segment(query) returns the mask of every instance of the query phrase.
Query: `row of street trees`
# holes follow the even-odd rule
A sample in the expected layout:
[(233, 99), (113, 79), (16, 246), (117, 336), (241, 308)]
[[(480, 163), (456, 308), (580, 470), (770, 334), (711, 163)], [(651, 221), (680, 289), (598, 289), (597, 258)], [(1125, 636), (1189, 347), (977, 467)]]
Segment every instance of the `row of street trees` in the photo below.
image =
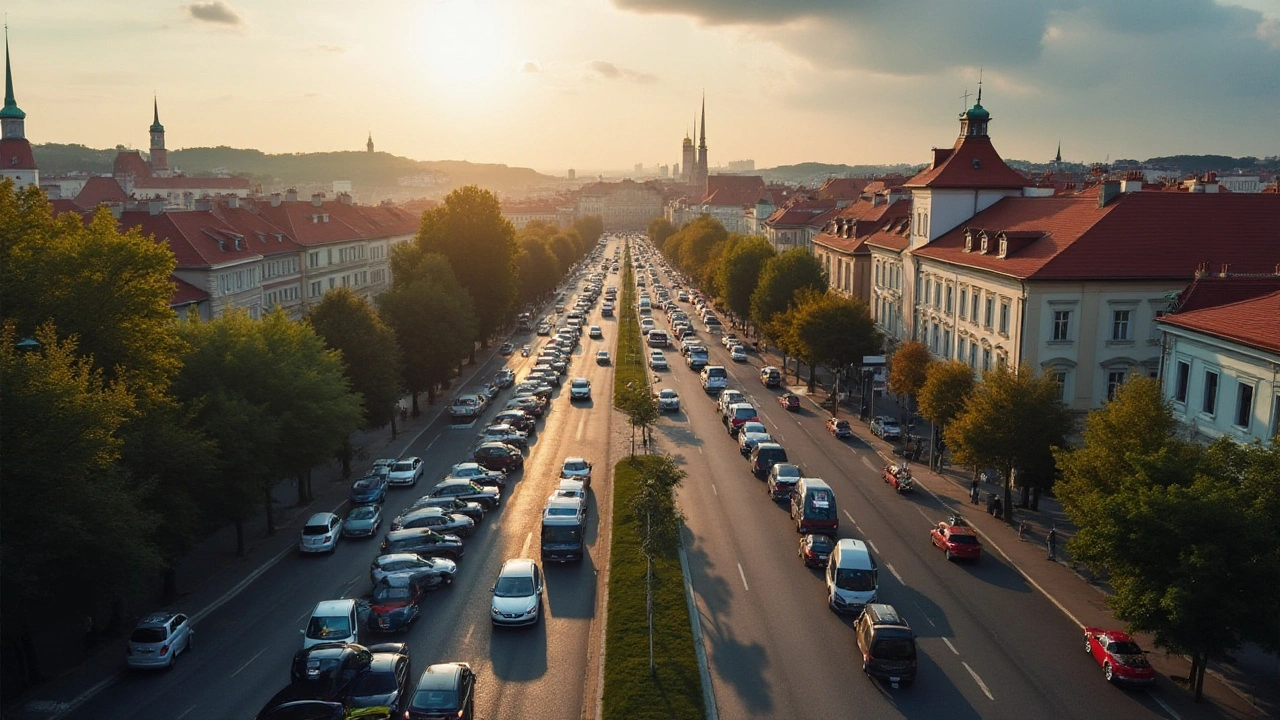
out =
[(425, 216), (418, 236), (392, 253), (393, 286), (373, 304), (345, 288), (332, 291), (300, 322), (275, 309), (258, 321), (234, 312), (209, 321), (176, 317), (169, 306), (175, 260), (170, 249), (135, 230), (121, 232), (110, 213), (102, 209), (87, 221), (72, 212), (56, 217), (38, 188), (17, 191), (7, 182), (0, 186), (0, 452), (0, 559), (0, 639), (6, 654), (6, 680), (25, 682), (40, 677), (30, 632), (48, 617), (101, 617), (109, 627), (156, 600), (140, 589), (159, 573), (165, 598), (177, 595), (175, 565), (194, 544), (228, 522), (237, 527), (237, 552), (244, 554), (244, 522), (261, 510), (274, 533), (272, 489), (284, 477), (296, 478), (300, 503), (312, 497), (310, 469), (338, 457), (349, 464), (353, 431), (394, 424), (396, 401), (404, 391), (430, 394), (449, 383), (461, 360), (510, 318), (518, 290), (516, 236), (491, 193), (474, 188), (458, 189)]

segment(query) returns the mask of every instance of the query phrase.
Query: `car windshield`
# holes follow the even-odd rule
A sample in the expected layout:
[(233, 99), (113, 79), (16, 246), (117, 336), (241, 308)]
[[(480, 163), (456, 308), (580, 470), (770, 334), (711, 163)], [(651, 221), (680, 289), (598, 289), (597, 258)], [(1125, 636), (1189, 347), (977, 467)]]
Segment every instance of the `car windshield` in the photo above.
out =
[(373, 594), (373, 600), (376, 602), (387, 602), (412, 599), (412, 593), (409, 588), (392, 586), (380, 582), (374, 589)]
[(494, 590), (494, 595), (498, 597), (525, 597), (533, 595), (534, 591), (533, 579), (530, 577), (505, 576), (500, 578), (497, 583)]
[(883, 638), (876, 641), (873, 646), (870, 654), (877, 659), (893, 661), (908, 661), (916, 658), (916, 652), (914, 644), (911, 640), (904, 638)]
[(456, 690), (421, 690), (416, 692), (411, 703), (411, 708), (417, 710), (451, 710), (457, 707), (458, 702)]
[(576, 516), (578, 512), (577, 508), (565, 506), (552, 506), (552, 507), (547, 508), (546, 514), (552, 516)]
[(707, 368), (708, 378), (723, 378), (727, 377), (726, 369), (722, 368)]
[(397, 688), (396, 675), (390, 672), (366, 672), (358, 677), (351, 689), (350, 693), (351, 697), (363, 697), (377, 695), (386, 695), (396, 692)]
[(815, 490), (810, 492), (805, 505), (805, 515), (810, 518), (824, 520), (834, 519), (836, 515), (834, 499), (829, 492), (822, 490)]
[(380, 563), (380, 567), (383, 571), (388, 572), (423, 566), (424, 563), (420, 560), (415, 558), (405, 558), (392, 561)]
[(873, 571), (861, 569), (851, 569), (843, 568), (837, 570), (835, 581), (836, 587), (843, 590), (859, 592), (866, 592), (875, 590), (875, 577)]
[(136, 628), (131, 635), (130, 640), (135, 643), (160, 643), (165, 641), (167, 637), (167, 633), (165, 629), (160, 627), (143, 627), (141, 628)]
[(1118, 641), (1112, 642), (1107, 646), (1107, 650), (1112, 653), (1118, 655), (1137, 655), (1142, 654), (1141, 649), (1133, 642)]
[(676, 393), (671, 390), (664, 390), (660, 392), (660, 397), (664, 399), (671, 399), (676, 397)]
[(799, 467), (791, 464), (780, 464), (775, 466), (775, 476), (780, 478), (789, 477), (793, 477), (797, 478), (801, 476), (801, 472)]
[(849, 429), (850, 425), (848, 421), (841, 420), (836, 422), (835, 425), (838, 429)]
[(328, 533), (329, 529), (327, 525), (306, 525), (303, 529), (303, 535), (312, 536), (324, 535)]
[(962, 545), (977, 545), (978, 543), (977, 537), (973, 535), (965, 533), (953, 533), (948, 538), (953, 544)]
[(351, 628), (349, 620), (346, 616), (336, 616), (330, 617), (312, 616), (305, 635), (309, 638), (323, 640), (344, 638), (351, 635)]
[(749, 407), (737, 408), (734, 412), (734, 416), (736, 419), (745, 420), (751, 418), (756, 417), (756, 413), (754, 409)]
[(587, 468), (585, 461), (569, 461), (564, 464), (564, 470), (567, 472), (578, 472), (585, 471)]
[(834, 547), (834, 543), (833, 539), (826, 535), (810, 535), (812, 551), (822, 553), (829, 553)]
[(895, 420), (887, 419), (882, 421), (882, 427), (889, 429), (898, 429), (898, 422)]
[(414, 470), (412, 462), (398, 462), (392, 467), (392, 472), (408, 472)]
[(785, 450), (781, 448), (764, 448), (758, 452), (758, 458), (760, 461), (775, 462), (785, 461), (787, 459)]
[(578, 542), (581, 538), (581, 529), (576, 526), (544, 526), (542, 530), (542, 543), (565, 543)]
[(352, 510), (347, 520), (371, 520), (377, 513), (376, 506), (362, 506)]

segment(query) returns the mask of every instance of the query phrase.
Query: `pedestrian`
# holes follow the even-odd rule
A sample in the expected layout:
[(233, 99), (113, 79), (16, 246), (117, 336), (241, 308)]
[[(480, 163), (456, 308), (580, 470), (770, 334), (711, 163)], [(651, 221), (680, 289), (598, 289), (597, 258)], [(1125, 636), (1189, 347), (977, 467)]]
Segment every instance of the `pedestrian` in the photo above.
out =
[(971, 482), (970, 491), (971, 499), (971, 503), (976, 505), (979, 503), (980, 487), (978, 479), (974, 477)]
[(1056, 524), (1051, 527), (1046, 536), (1047, 556), (1047, 560), (1055, 560), (1056, 546)]

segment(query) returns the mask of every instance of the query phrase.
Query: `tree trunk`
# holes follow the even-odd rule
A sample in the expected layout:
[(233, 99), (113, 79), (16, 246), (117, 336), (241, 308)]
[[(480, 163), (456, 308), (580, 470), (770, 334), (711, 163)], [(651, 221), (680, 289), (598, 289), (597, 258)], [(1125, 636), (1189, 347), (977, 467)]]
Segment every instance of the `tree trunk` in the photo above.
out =
[(351, 462), (353, 451), (349, 436), (344, 438), (341, 450), (342, 476), (344, 480), (350, 480), (351, 476)]
[(1038, 485), (1031, 488), (1031, 492), (1029, 508), (1034, 511), (1038, 511), (1038, 508), (1042, 493), (1042, 488)]
[(394, 440), (397, 438), (398, 431), (397, 427), (395, 414), (393, 413), (390, 424), (391, 428), (391, 439)]
[(1194, 702), (1198, 703), (1202, 702), (1204, 679), (1207, 667), (1207, 653), (1198, 653), (1199, 658), (1196, 665)]
[(243, 519), (237, 518), (235, 522), (236, 536), (236, 556), (242, 558), (246, 555), (244, 524)]
[[(418, 393), (415, 391), (412, 395), (412, 417), (416, 418), (420, 416), (421, 412), (419, 406), (418, 397)], [(427, 404), (429, 405), (434, 404), (436, 396), (434, 385), (429, 385), (426, 390), (427, 394)]]
[(297, 493), (297, 507), (303, 507), (307, 502), (307, 491), (305, 474), (300, 472), (295, 475), (295, 482)]
[(1031, 489), (1028, 485), (1024, 484), (1020, 487), (1020, 501), (1019, 506), (1025, 508), (1030, 507), (1030, 493)]
[(812, 364), (809, 367), (809, 374), (807, 388), (810, 393), (814, 392), (816, 385), (816, 366)]
[(265, 486), (263, 495), (267, 527), (266, 528), (266, 535), (270, 537), (275, 535), (276, 531), (273, 504), (270, 487)]

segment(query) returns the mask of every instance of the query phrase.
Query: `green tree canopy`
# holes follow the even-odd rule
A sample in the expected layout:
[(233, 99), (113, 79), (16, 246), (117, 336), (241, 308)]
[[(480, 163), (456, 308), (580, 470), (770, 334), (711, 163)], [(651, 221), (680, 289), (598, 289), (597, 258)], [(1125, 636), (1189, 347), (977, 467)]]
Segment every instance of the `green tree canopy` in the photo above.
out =
[(443, 204), (424, 213), (422, 224), (415, 241), (421, 254), (442, 254), (447, 258), (457, 280), (471, 297), (474, 310), (477, 337), (483, 345), (507, 319), (518, 290), (516, 258), (518, 251), (513, 225), (502, 215), (497, 197), (492, 193), (474, 186), (467, 186), (450, 192)]
[(382, 319), (368, 300), (343, 287), (326, 293), (320, 303), (312, 310), (309, 320), (316, 333), (322, 338), (326, 346), (341, 353), (344, 371), (352, 390), (361, 398), (362, 425), (367, 428), (379, 428), (392, 421), (400, 394), (402, 367), (400, 351), (395, 333)]
[(598, 215), (587, 215), (576, 220), (572, 228), (582, 240), (581, 252), (584, 253), (598, 242), (604, 231), (603, 219)]
[(548, 240), (536, 237), (528, 237), (521, 240), (521, 246), (517, 261), (520, 288), (518, 298), (525, 303), (531, 303), (554, 288), (561, 275), (556, 256), (548, 249)]
[(728, 240), (728, 233), (719, 221), (707, 216), (702, 216), (684, 226), (664, 243), (664, 251), (673, 264), (688, 275), (707, 286), (706, 280), (714, 276), (714, 266), (710, 264), (714, 254), (714, 248)]
[(751, 297), (751, 318), (759, 328), (768, 328), (775, 315), (786, 311), (791, 305), (800, 289), (809, 288), (822, 292), (828, 289), (826, 276), (818, 259), (803, 248), (794, 248), (767, 260), (763, 265), (758, 285)]
[(717, 287), (730, 310), (740, 317), (747, 318), (751, 316), (751, 298), (759, 282), (763, 265), (770, 259), (776, 256), (776, 252), (766, 239), (759, 237), (745, 237), (737, 236), (727, 247), (717, 268)]
[(923, 343), (914, 341), (903, 344), (890, 358), (890, 370), (888, 378), (888, 388), (896, 394), (910, 398), (915, 398), (927, 380), (927, 369), (932, 361), (932, 357), (928, 349)]
[(651, 220), (648, 225), (647, 233), (654, 246), (659, 252), (663, 251), (663, 247), (667, 239), (677, 232), (677, 228), (668, 220), (664, 217), (659, 217)]
[(926, 366), (925, 380), (918, 391), (918, 406), (921, 415), (940, 428), (944, 427), (962, 411), (976, 384), (973, 370), (964, 362), (952, 360), (931, 362)]
[(815, 387), (815, 366), (821, 365), (838, 370), (860, 361), (863, 356), (878, 354), (882, 345), (881, 336), (870, 316), (868, 307), (860, 300), (845, 297), (832, 292), (820, 292), (806, 288), (799, 292), (793, 310), (784, 315), (792, 326), (791, 334), (794, 339), (793, 353), (810, 366), (809, 390)]

